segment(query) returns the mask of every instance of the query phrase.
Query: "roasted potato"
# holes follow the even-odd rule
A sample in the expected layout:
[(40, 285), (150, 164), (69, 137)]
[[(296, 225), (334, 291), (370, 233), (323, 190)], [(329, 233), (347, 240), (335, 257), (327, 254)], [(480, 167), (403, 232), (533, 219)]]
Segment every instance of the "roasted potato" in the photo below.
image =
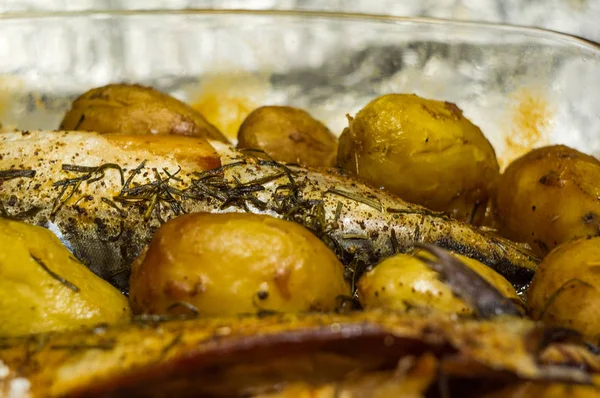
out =
[(134, 263), (130, 280), (130, 302), (135, 312), (163, 314), (193, 308), (193, 312), (209, 315), (226, 315), (242, 313), (258, 313), (264, 311), (297, 312), (313, 310), (325, 311), (334, 310), (340, 302), (340, 296), (349, 296), (350, 290), (343, 277), (344, 268), (332, 251), (308, 230), (295, 223), (261, 215), (228, 213), (224, 214), (195, 213), (178, 217), (166, 223), (157, 231), (148, 248)]
[[(362, 276), (358, 283), (358, 297), (361, 304), (365, 309), (384, 308), (402, 311), (406, 311), (414, 307), (419, 308), (432, 309), (446, 313), (465, 314), (473, 314), (473, 309), (461, 299), (455, 296), (450, 287), (440, 280), (438, 273), (431, 269), (421, 260), (413, 254), (398, 254), (384, 260)], [(508, 281), (490, 268), (475, 260), (457, 254), (453, 254), (460, 260), (485, 279), (509, 299), (519, 300), (516, 291)]]
[(503, 234), (511, 239), (528, 243), (538, 255), (544, 255), (559, 244), (578, 238), (600, 235), (600, 160), (562, 145), (556, 145), (533, 150), (510, 164), (500, 178), (496, 198), (496, 210)]
[(335, 163), (337, 147), (337, 139), (328, 129), (325, 125), (311, 117), (305, 110), (284, 106), (263, 106), (250, 113), (240, 127), (238, 134), (238, 149), (257, 149), (265, 151), (268, 155), (277, 160), (290, 163), (296, 163), (311, 166), (333, 166)]
[(202, 114), (175, 98), (160, 92), (152, 88), (138, 85), (112, 84), (90, 90), (78, 97), (72, 104), (72, 108), (65, 115), (60, 125), (61, 130), (95, 131), (101, 133), (152, 134), (170, 134), (194, 136), (228, 142), (223, 134), (206, 120)]
[(70, 254), (55, 235), (45, 228), (0, 218), (0, 319), (0, 336), (13, 336), (75, 328), (102, 323), (113, 323), (128, 320), (130, 312), (127, 300), (119, 291), (93, 273)]
[(595, 238), (578, 240), (560, 245), (548, 254), (543, 260), (537, 270), (527, 294), (529, 310), (532, 318), (543, 321), (549, 325), (575, 329), (587, 336), (594, 337), (596, 342), (600, 332), (600, 314), (597, 310), (596, 304), (600, 306), (600, 238)]
[(338, 165), (374, 186), (384, 188), (408, 201), (426, 206), (431, 209), (446, 212), (456, 219), (472, 221), (483, 217), (488, 199), (492, 193), (498, 178), (499, 168), (494, 150), (479, 128), (466, 119), (459, 108), (454, 104), (421, 98), (415, 95), (389, 94), (375, 99), (358, 112), (354, 119), (349, 116), (349, 126), (340, 136), (338, 154)]

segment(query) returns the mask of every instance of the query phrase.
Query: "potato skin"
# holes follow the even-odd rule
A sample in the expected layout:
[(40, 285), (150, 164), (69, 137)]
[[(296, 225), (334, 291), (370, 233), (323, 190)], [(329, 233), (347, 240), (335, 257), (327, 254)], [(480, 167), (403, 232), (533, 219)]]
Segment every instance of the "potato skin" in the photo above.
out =
[(561, 243), (575, 239), (600, 235), (600, 161), (592, 157), (562, 145), (557, 145), (536, 149), (511, 163), (500, 178), (496, 198), (496, 210), (501, 227), (501, 233), (511, 239), (528, 243), (536, 254), (544, 255)]
[[(93, 273), (71, 255), (54, 234), (44, 228), (6, 219), (0, 218), (0, 295), (0, 336), (13, 336), (70, 329), (98, 324), (122, 322), (129, 319), (130, 313), (128, 301), (119, 291)], [(76, 292), (54, 278), (33, 258), (35, 257), (50, 270), (74, 285), (80, 291)]]
[(238, 148), (243, 149), (247, 148), (264, 150), (270, 156), (276, 160), (291, 163), (297, 163), (309, 166), (333, 166), (336, 160), (337, 146), (337, 139), (324, 124), (313, 118), (310, 114), (303, 110), (286, 106), (263, 106), (250, 113), (240, 127), (238, 134)]
[(175, 218), (159, 228), (147, 250), (134, 262), (130, 283), (130, 301), (134, 312), (155, 313), (169, 313), (175, 303), (184, 302), (195, 306), (202, 315), (227, 315), (265, 311), (300, 312), (311, 310), (329, 311), (335, 309), (340, 302), (339, 296), (348, 296), (351, 292), (343, 277), (344, 267), (330, 250), (308, 230), (295, 223), (261, 215), (227, 213), (223, 214), (195, 213)]
[(581, 239), (560, 245), (548, 254), (540, 264), (527, 293), (528, 303), (530, 314), (534, 319), (542, 321), (549, 325), (575, 329), (587, 336), (593, 337), (595, 342), (600, 334), (600, 314), (596, 305), (600, 305), (600, 237), (588, 239)]
[[(384, 260), (363, 276), (358, 283), (358, 297), (361, 304), (365, 309), (384, 308), (399, 311), (406, 311), (413, 307), (431, 309), (447, 313), (468, 315), (473, 313), (472, 308), (461, 299), (455, 296), (450, 287), (439, 279), (439, 274), (432, 270), (413, 254), (398, 254)], [(506, 297), (519, 300), (516, 292), (511, 284), (500, 275), (480, 262), (458, 254), (452, 254), (455, 256), (493, 285)]]
[(112, 84), (92, 89), (77, 98), (72, 104), (72, 108), (65, 115), (60, 125), (60, 130), (94, 131), (100, 133), (111, 133), (118, 132), (128, 134), (169, 134), (193, 136), (228, 142), (223, 134), (206, 120), (202, 114), (175, 98), (160, 92), (152, 88), (138, 85), (116, 84)]
[(460, 220), (471, 220), (475, 206), (480, 210), (477, 217), (482, 217), (488, 200), (492, 193), (499, 175), (499, 168), (494, 150), (479, 128), (466, 119), (459, 108), (454, 104), (421, 98), (415, 95), (401, 94), (389, 94), (377, 98), (360, 110), (354, 118), (349, 118), (349, 127), (340, 136), (338, 154), (338, 165), (376, 187), (382, 187), (408, 201), (419, 204), (434, 210), (443, 211)]

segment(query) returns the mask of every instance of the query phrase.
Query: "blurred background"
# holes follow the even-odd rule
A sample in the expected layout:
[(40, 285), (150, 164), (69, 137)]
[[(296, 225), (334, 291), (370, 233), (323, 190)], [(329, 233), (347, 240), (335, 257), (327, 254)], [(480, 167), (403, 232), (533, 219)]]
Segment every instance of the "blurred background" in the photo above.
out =
[(118, 9), (124, 10), (139, 9), (174, 9), (197, 8), (232, 9), (267, 9), (332, 11), (422, 17), (432, 17), (449, 19), (481, 21), (540, 27), (565, 33), (600, 42), (600, 0), (406, 0), (402, 1), (394, 0), (2, 0), (0, 4), (0, 12), (53, 11), (76, 11)]
[(114, 82), (134, 82), (154, 87), (191, 104), (234, 141), (240, 124), (251, 110), (264, 104), (297, 106), (308, 111), (338, 135), (347, 124), (346, 114), (354, 114), (376, 96), (391, 92), (407, 92), (458, 104), (468, 117), (485, 131), (504, 163), (534, 146), (557, 142), (600, 156), (600, 47), (569, 38), (535, 30), (464, 24), (366, 18), (308, 18), (303, 15), (264, 15), (260, 13), (104, 13), (88, 14), (84, 11), (131, 10), (238, 9), (324, 11), (476, 21), (544, 28), (600, 43), (600, 0), (168, 0), (0, 0), (0, 12), (9, 14), (69, 11), (75, 15), (54, 15), (49, 18), (7, 18), (0, 22), (0, 121), (7, 127), (56, 129), (72, 100), (88, 89)]

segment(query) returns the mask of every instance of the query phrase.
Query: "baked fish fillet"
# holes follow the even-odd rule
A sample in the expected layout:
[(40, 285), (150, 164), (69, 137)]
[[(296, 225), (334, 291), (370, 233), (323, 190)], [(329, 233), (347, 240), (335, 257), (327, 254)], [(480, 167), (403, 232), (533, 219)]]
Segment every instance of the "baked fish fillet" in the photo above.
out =
[(411, 250), (415, 242), (430, 243), (477, 259), (498, 271), (517, 286), (524, 286), (530, 279), (539, 260), (534, 255), (507, 241), (365, 185), (345, 176), (339, 170), (312, 170), (259, 158), (251, 153), (241, 153), (226, 144), (188, 137), (104, 135), (88, 132), (44, 131), (15, 131), (0, 133), (0, 210), (3, 215), (46, 227), (55, 233), (72, 252), (96, 273), (127, 293), (130, 265), (162, 223), (178, 215), (193, 212), (241, 212), (264, 213), (298, 222), (310, 229), (334, 250), (347, 267), (349, 278), (357, 277), (365, 268), (394, 253)]

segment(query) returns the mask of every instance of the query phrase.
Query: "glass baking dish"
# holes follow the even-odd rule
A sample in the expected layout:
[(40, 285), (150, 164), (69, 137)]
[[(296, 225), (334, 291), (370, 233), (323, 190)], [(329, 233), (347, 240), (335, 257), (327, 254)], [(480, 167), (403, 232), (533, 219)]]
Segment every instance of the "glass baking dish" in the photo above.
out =
[(255, 107), (267, 104), (288, 104), (306, 109), (339, 135), (347, 123), (346, 114), (353, 115), (370, 100), (385, 93), (404, 92), (456, 103), (474, 123), (480, 126), (495, 147), (502, 164), (529, 149), (551, 143), (563, 143), (593, 155), (600, 155), (600, 48), (583, 40), (542, 30), (489, 24), (392, 17), (308, 12), (187, 10), (183, 11), (130, 11), (35, 14), (0, 17), (0, 120), (4, 126), (25, 129), (56, 129), (73, 98), (90, 88), (113, 82), (131, 82), (154, 86), (194, 105), (235, 141), (236, 130), (244, 116)]

